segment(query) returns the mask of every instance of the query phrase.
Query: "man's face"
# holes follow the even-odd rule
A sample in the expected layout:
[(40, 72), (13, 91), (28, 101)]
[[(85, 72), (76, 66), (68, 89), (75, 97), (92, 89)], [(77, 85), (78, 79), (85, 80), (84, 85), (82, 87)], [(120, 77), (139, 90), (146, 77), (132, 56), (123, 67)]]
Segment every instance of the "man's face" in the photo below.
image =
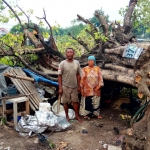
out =
[(71, 49), (67, 49), (66, 51), (66, 55), (67, 59), (72, 60), (74, 55), (74, 51)]

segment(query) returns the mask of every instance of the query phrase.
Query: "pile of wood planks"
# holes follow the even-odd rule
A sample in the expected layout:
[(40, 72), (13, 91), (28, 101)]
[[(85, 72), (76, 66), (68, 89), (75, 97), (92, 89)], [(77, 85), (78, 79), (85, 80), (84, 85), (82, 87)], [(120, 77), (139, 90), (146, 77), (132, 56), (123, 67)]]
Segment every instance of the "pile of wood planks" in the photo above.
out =
[[(9, 77), (12, 82), (16, 87), (21, 94), (24, 95), (29, 98), (29, 102), (31, 109), (35, 111), (39, 109), (39, 103), (43, 101), (42, 100), (41, 97), (40, 97), (38, 92), (34, 85), (31, 81), (29, 81), (22, 79), (18, 79), (11, 77)], [(15, 76), (20, 76), (27, 77), (27, 75), (23, 72), (22, 68), (16, 67), (18, 68), (12, 68), (9, 70), (5, 71), (5, 73), (12, 74)]]

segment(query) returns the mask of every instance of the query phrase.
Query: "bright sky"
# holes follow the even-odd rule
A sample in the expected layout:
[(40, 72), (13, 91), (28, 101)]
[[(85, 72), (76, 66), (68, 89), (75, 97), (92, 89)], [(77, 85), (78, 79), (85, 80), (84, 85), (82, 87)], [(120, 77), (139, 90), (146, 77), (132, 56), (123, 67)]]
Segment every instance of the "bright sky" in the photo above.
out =
[[(120, 20), (122, 19), (118, 12), (121, 7), (125, 8), (125, 6), (127, 6), (129, 2), (129, 0), (37, 0), (15, 0), (13, 1), (20, 6), (23, 10), (32, 9), (34, 10), (34, 14), (32, 18), (30, 19), (33, 21), (35, 21), (35, 17), (34, 16), (42, 17), (43, 15), (43, 8), (45, 9), (46, 13), (47, 19), (51, 26), (56, 25), (55, 21), (62, 27), (67, 27), (71, 26), (71, 21), (77, 18), (77, 14), (81, 15), (82, 16), (87, 19), (92, 17), (94, 13), (95, 10), (99, 9), (103, 8), (101, 9), (106, 13), (104, 14), (108, 14), (110, 18), (110, 20), (114, 21), (115, 20)], [(9, 25), (8, 26), (13, 26), (11, 25), (16, 24), (19, 22), (11, 22), (7, 24)], [(0, 27), (5, 27), (1, 24), (0, 22)], [(9, 27), (7, 27), (8, 30)]]

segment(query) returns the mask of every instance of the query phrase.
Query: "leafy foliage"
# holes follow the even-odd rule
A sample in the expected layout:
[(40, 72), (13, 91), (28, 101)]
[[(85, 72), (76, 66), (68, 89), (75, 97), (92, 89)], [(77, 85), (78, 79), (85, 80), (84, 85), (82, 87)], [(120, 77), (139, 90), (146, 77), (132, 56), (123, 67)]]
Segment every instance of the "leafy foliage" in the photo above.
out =
[(1, 125), (6, 125), (6, 118), (5, 118), (1, 116), (0, 117), (0, 125), (3, 126)]
[[(14, 25), (10, 30), (10, 33), (14, 34), (23, 33), (23, 30), (21, 25), (19, 24)], [(50, 33), (48, 28), (46, 27), (47, 28), (39, 27), (41, 32), (42, 32), (45, 37), (48, 36), (46, 35)], [(33, 24), (31, 21), (29, 24), (32, 28)], [(33, 32), (33, 29), (30, 29), (29, 27), (28, 31)]]
[[(145, 34), (150, 33), (150, 0), (138, 0), (138, 2), (135, 8), (133, 13), (132, 18), (134, 33), (137, 35)], [(124, 17), (128, 7), (124, 8), (121, 8), (119, 12), (123, 17)]]
[(81, 54), (82, 46), (80, 46), (80, 44), (76, 41), (68, 36), (69, 35), (66, 35), (62, 36), (57, 36), (56, 39), (56, 43), (58, 48), (61, 53), (65, 53), (65, 50), (69, 47), (71, 47), (75, 50), (76, 56), (80, 56)]
[(23, 33), (18, 34), (14, 35), (10, 33), (9, 33), (4, 36), (0, 38), (0, 41), (3, 43), (7, 43), (7, 48), (8, 46), (11, 47), (16, 48), (17, 47), (21, 47), (21, 44), (23, 40)]
[(14, 58), (6, 56), (2, 58), (0, 58), (0, 62), (1, 64), (5, 64), (9, 66), (14, 66), (13, 59)]

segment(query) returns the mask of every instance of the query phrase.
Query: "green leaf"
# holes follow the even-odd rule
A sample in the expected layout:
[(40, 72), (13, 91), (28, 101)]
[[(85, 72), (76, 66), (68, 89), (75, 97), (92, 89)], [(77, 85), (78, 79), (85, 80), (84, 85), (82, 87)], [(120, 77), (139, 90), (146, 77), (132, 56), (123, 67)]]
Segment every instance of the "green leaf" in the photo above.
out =
[(16, 51), (15, 54), (16, 56), (20, 56), (19, 55)]

